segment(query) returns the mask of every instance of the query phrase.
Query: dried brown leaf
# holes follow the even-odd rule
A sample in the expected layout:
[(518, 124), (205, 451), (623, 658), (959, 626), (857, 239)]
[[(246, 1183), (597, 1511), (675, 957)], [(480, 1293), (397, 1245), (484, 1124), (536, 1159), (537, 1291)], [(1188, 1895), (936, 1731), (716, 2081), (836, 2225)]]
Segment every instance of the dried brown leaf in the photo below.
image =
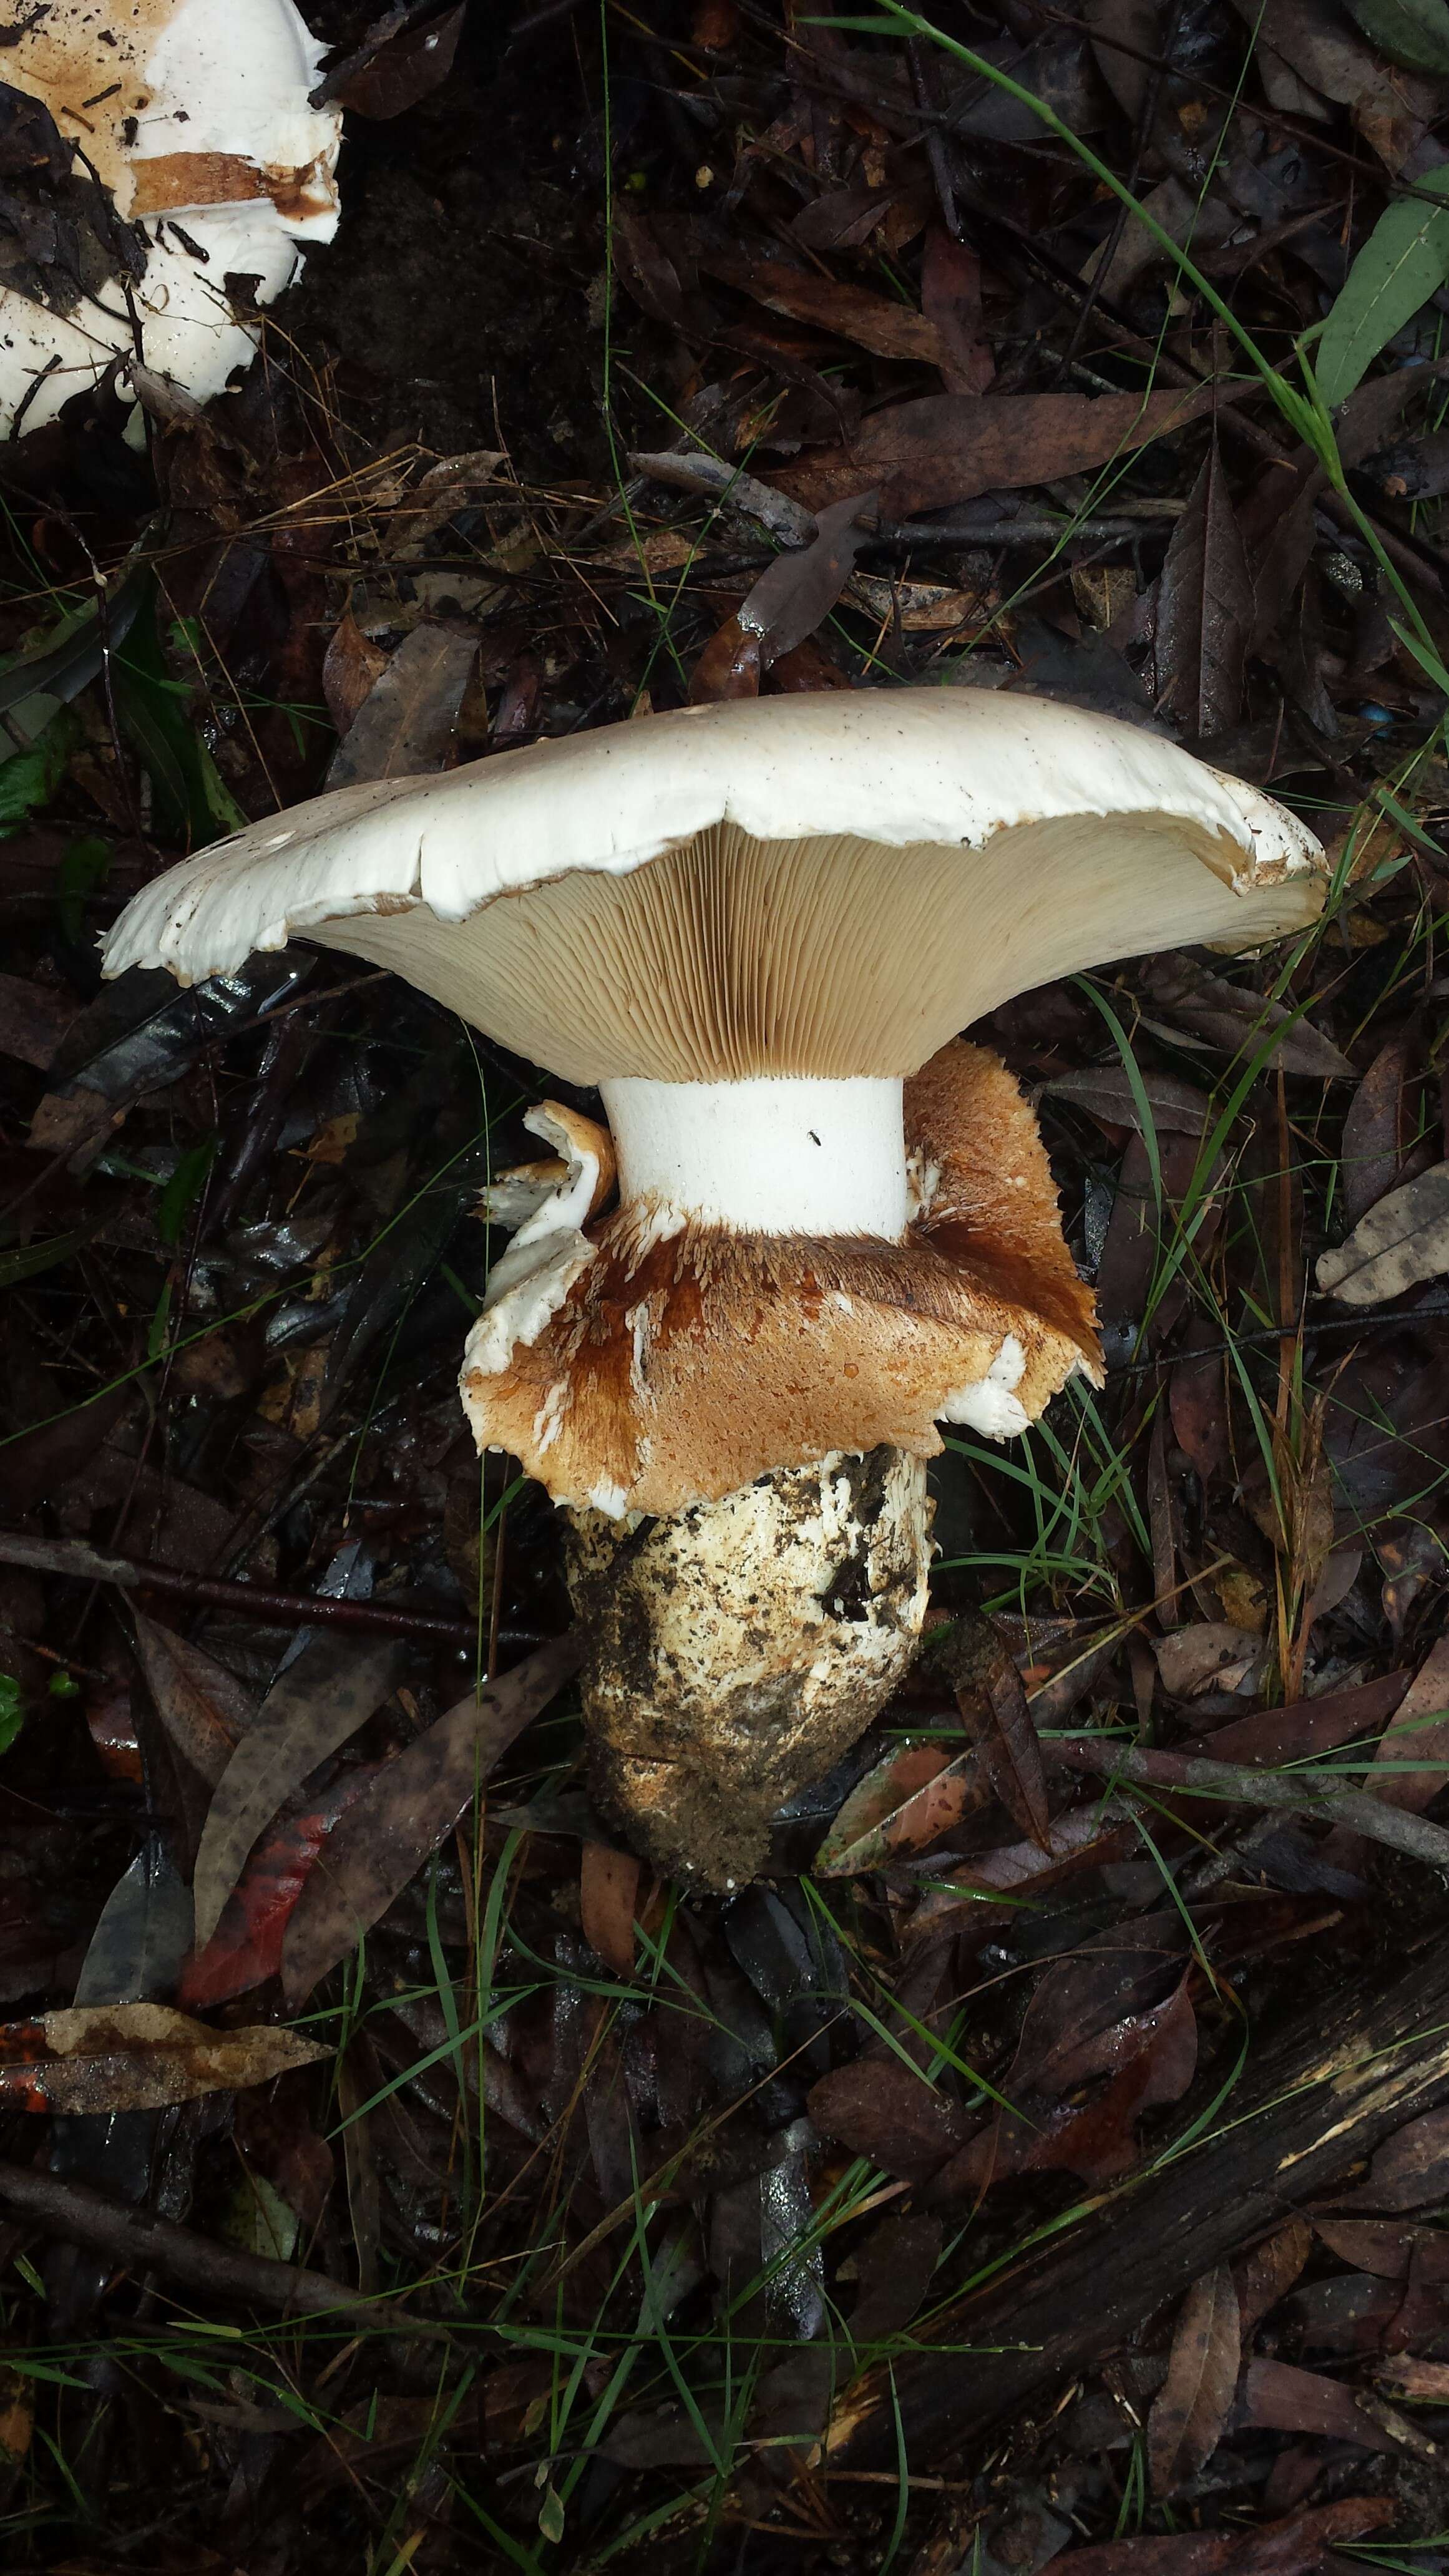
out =
[(283, 1951), (283, 1983), (290, 1999), (304, 1998), (321, 1976), (357, 1943), (456, 1823), (504, 1750), (578, 1668), (584, 1644), (576, 1630), (545, 1645), (476, 1696), (470, 1692), (384, 1769), (338, 1824), (290, 1919)]
[(1316, 1273), (1318, 1288), (1353, 1306), (1397, 1298), (1421, 1281), (1449, 1273), (1449, 1163), (1441, 1163), (1383, 1195), (1356, 1224), (1342, 1245), (1323, 1252)]
[(331, 788), (367, 781), (411, 776), (446, 767), (454, 746), (457, 717), (477, 655), (477, 634), (450, 626), (422, 624), (405, 636), (370, 689), (328, 768), (327, 785)]
[(635, 1955), (635, 1921), (641, 1865), (635, 1856), (594, 1841), (586, 1841), (582, 1848), (580, 1894), (582, 1929), (591, 1947), (619, 1977), (629, 1978), (633, 1974)]
[(1181, 426), (1205, 409), (1211, 395), (1193, 389), (1182, 393), (1091, 397), (1076, 394), (928, 396), (869, 414), (843, 450), (813, 450), (772, 478), (779, 487), (814, 510), (868, 486), (879, 490), (883, 512), (898, 517), (963, 501), (990, 490), (1019, 488), (1092, 468)]
[(1215, 435), (1186, 507), (1173, 532), (1160, 579), (1155, 627), (1154, 666), (1158, 704), (1173, 711), (1193, 734), (1211, 735), (1235, 723), (1240, 710), (1246, 657), (1253, 626), (1254, 592), (1244, 545), (1227, 488)]
[(168, 2006), (144, 2002), (68, 2009), (0, 2026), (0, 2099), (26, 2111), (89, 2115), (155, 2109), (220, 2090), (240, 2090), (327, 2057), (327, 2048), (290, 2030), (265, 2025), (217, 2032)]
[(1228, 2266), (1220, 2263), (1193, 2285), (1183, 2303), (1174, 2329), (1166, 2377), (1149, 2415), (1147, 2442), (1152, 2489), (1160, 2499), (1171, 2495), (1201, 2471), (1222, 2437), (1235, 2392), (1240, 2362), (1240, 2320), (1237, 2296)]

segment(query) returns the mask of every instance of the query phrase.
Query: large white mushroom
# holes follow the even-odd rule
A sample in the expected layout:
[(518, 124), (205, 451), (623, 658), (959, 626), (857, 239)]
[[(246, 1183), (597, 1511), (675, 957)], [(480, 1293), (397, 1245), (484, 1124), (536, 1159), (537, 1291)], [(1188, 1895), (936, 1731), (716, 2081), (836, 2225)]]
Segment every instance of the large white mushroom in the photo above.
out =
[(598, 1793), (658, 1864), (724, 1883), (756, 1863), (773, 1806), (839, 1756), (906, 1670), (926, 1611), (929, 1528), (924, 1469), (945, 1419), (1002, 1439), (1024, 1429), (1074, 1371), (1100, 1374), (1090, 1298), (1069, 1260), (1035, 1121), (1001, 1062), (955, 1033), (1022, 989), (1111, 958), (1208, 938), (1250, 945), (1307, 925), (1324, 895), (1318, 843), (1284, 808), (1150, 734), (1064, 706), (964, 689), (800, 696), (691, 709), (512, 752), (441, 777), (350, 787), (207, 850), (139, 895), (110, 934), (105, 972), (158, 963), (193, 982), (297, 935), (389, 966), (525, 1057), (599, 1090), (611, 1132), (551, 1103), (529, 1120), (558, 1153), (512, 1201), (521, 1222), (464, 1352), (462, 1396), (480, 1445), (507, 1448), (575, 1515), (574, 1584), (592, 1635), (585, 1685)]
[[(9, 243), (0, 232), (0, 432), (38, 427), (120, 358), (134, 358), (204, 402), (256, 354), (257, 332), (246, 308), (271, 302), (295, 277), (304, 243), (328, 240), (336, 229), (340, 110), (309, 106), (322, 50), (289, 0), (56, 0), (19, 12), (0, 63), (5, 83), (42, 103), (75, 161), (68, 176), (52, 168), (35, 178), (34, 216)], [(62, 221), (53, 244), (46, 240), (57, 207)]]

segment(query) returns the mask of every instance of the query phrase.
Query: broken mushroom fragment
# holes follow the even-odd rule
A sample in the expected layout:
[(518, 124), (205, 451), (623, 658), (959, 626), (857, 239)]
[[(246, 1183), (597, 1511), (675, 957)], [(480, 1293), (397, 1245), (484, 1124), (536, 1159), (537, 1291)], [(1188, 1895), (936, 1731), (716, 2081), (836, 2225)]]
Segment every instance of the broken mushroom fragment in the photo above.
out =
[(599, 1795), (656, 1865), (726, 1884), (758, 1864), (774, 1807), (839, 1757), (906, 1671), (925, 1616), (930, 1537), (924, 1466), (947, 1420), (1002, 1439), (1024, 1429), (1074, 1373), (1100, 1374), (1091, 1303), (1066, 1251), (1037, 1124), (1002, 1064), (955, 1033), (1015, 993), (1075, 969), (1186, 940), (1255, 943), (1307, 925), (1323, 901), (1319, 845), (1283, 808), (1154, 736), (1071, 708), (982, 692), (909, 689), (711, 705), (542, 744), (436, 778), (351, 787), (209, 849), (138, 896), (110, 936), (105, 971), (159, 963), (194, 981), (298, 934), (388, 966), (524, 1056), (601, 1093), (609, 1131), (550, 1102), (528, 1119), (559, 1159), (511, 1187), (519, 1224), (464, 1351), (462, 1396), (480, 1445), (509, 1449), (572, 1515), (571, 1581), (591, 1638), (583, 1689)]
[(70, 0), (22, 12), (6, 39), (0, 95), (0, 222), (11, 243), (0, 300), (0, 432), (38, 427), (120, 360), (131, 360), (205, 402), (255, 355), (258, 333), (248, 311), (272, 301), (295, 277), (304, 243), (329, 240), (336, 228), (340, 110), (309, 106), (322, 50), (289, 0)]

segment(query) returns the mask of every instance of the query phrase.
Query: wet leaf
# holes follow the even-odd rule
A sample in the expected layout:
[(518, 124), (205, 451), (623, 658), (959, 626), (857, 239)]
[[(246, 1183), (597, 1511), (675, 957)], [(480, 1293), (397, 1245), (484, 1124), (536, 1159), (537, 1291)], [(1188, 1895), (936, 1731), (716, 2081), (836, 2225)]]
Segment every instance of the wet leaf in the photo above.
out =
[(279, 1679), (238, 1744), (216, 1786), (200, 1842), (193, 1879), (198, 1949), (207, 1946), (258, 1834), (311, 1772), (355, 1732), (392, 1693), (406, 1660), (406, 1650), (394, 1639), (363, 1647), (333, 1638), (313, 1638)]
[(584, 1640), (574, 1631), (547, 1644), (476, 1696), (471, 1692), (390, 1762), (340, 1823), (330, 1841), (324, 1867), (312, 1872), (287, 1929), (283, 1952), (284, 1985), (290, 2000), (303, 1999), (326, 1970), (352, 1949), (456, 1823), (507, 1746), (569, 1680), (583, 1656)]
[(339, 1819), (378, 1776), (378, 1765), (357, 1765), (347, 1770), (329, 1795), (314, 1806), (292, 1806), (262, 1835), (246, 1862), (239, 1883), (229, 1892), (210, 1940), (187, 1961), (181, 1976), (177, 2000), (187, 2010), (208, 2010), (280, 1973), (284, 1933), (304, 1886)]
[(1219, 2263), (1193, 2286), (1183, 2303), (1173, 2333), (1166, 2376), (1148, 2420), (1148, 2460), (1154, 2495), (1168, 2497), (1196, 2476), (1213, 2453), (1225, 2429), (1237, 2382), (1240, 2360), (1240, 2321), (1238, 2301), (1228, 2266)]
[(158, 2108), (221, 2090), (239, 2090), (327, 2057), (327, 2048), (289, 2029), (261, 2026), (218, 2032), (175, 2010), (149, 2001), (53, 2011), (36, 2019), (0, 2025), (0, 2099), (28, 2111), (87, 2115)]
[(820, 512), (814, 541), (796, 553), (782, 552), (753, 586), (737, 615), (742, 637), (757, 639), (760, 667), (770, 667), (777, 655), (787, 653), (805, 641), (836, 604), (875, 514), (875, 494), (866, 494), (831, 505)]
[(761, 644), (758, 634), (746, 631), (737, 612), (723, 622), (697, 660), (690, 682), (690, 704), (700, 704), (758, 695), (762, 665)]
[[(1331, 310), (1313, 359), (1322, 399), (1332, 408), (1352, 393), (1381, 349), (1449, 278), (1449, 206), (1439, 208), (1417, 196), (1391, 204), (1360, 251)], [(1449, 196), (1449, 164), (1416, 174), (1415, 188), (1430, 195)]]
[(616, 1974), (627, 1979), (633, 1976), (635, 1953), (635, 1920), (641, 1865), (634, 1856), (594, 1841), (586, 1841), (582, 1848), (580, 1893), (582, 1929), (592, 1948)]
[(1305, 2219), (1295, 2216), (1235, 2265), (1234, 2276), (1239, 2306), (1242, 2341), (1247, 2343), (1255, 2330), (1297, 2280), (1312, 2253), (1313, 2233)]
[(1396, 2212), (1426, 2209), (1449, 2197), (1449, 2110), (1432, 2111), (1407, 2124), (1374, 2152), (1366, 2180), (1356, 2189), (1334, 2195), (1334, 2204), (1338, 2210), (1360, 2209), (1372, 2212)]
[(1070, 2551), (1057, 2562), (1062, 2576), (1228, 2576), (1314, 2576), (1337, 2544), (1354, 2541), (1394, 2520), (1396, 2508), (1389, 2497), (1351, 2497), (1255, 2527), (1124, 2538)]
[(879, 491), (883, 513), (897, 518), (967, 500), (989, 490), (1014, 488), (1090, 469), (1181, 426), (1207, 406), (1202, 392), (1092, 397), (1068, 393), (972, 396), (947, 394), (891, 406), (868, 416), (838, 459), (830, 451), (814, 451), (775, 477), (785, 491), (815, 509), (868, 487)]
[(253, 1718), (255, 1703), (251, 1695), (234, 1675), (184, 1638), (137, 1612), (133, 1628), (136, 1653), (156, 1710), (174, 1748), (203, 1780), (214, 1786), (221, 1779), (240, 1735)]
[(938, 1743), (902, 1745), (875, 1766), (848, 1796), (815, 1857), (815, 1871), (826, 1878), (859, 1875), (885, 1866), (892, 1856), (929, 1847), (987, 1799), (990, 1790), (979, 1754), (974, 1747), (953, 1762)]
[(1185, 508), (1172, 534), (1160, 579), (1155, 629), (1154, 660), (1158, 704), (1171, 710), (1192, 734), (1211, 735), (1235, 723), (1240, 711), (1246, 658), (1254, 622), (1254, 592), (1245, 547), (1226, 485), (1215, 435)]
[(809, 2118), (822, 2135), (841, 2141), (853, 2152), (910, 2181), (926, 2177), (960, 2146), (970, 2124), (959, 2105), (894, 2056), (870, 2056), (836, 2070), (813, 2087), (808, 2100)]
[(1391, 1190), (1369, 1209), (1342, 1244), (1321, 1254), (1315, 1275), (1320, 1289), (1347, 1304), (1360, 1305), (1385, 1301), (1403, 1294), (1421, 1281), (1449, 1273), (1449, 1164), (1443, 1163)]
[(374, 120), (391, 119), (421, 102), (447, 79), (453, 64), (466, 12), (461, 4), (419, 25), (407, 26), (366, 55), (356, 68), (338, 67), (343, 76), (328, 75), (324, 93), (350, 111)]

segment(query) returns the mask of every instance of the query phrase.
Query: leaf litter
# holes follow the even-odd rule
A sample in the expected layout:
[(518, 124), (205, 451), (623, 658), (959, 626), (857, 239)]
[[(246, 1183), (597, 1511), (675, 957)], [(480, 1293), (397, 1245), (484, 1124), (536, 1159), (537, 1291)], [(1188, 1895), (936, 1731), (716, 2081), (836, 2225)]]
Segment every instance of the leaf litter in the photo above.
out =
[[(0, 689), (17, 742), (2, 763), (0, 1574), (0, 2195), (6, 2204), (0, 2518), (16, 2566), (303, 2569), (322, 2543), (358, 2567), (830, 2567), (1203, 2576), (1429, 2562), (1448, 2521), (1443, 2020), (1449, 1324), (1444, 1305), (1445, 355), (1449, 15), (1438, 0), (991, 8), (835, 24), (778, 3), (371, 13), (333, 0), (317, 23), (360, 159), (340, 234), (278, 311), (264, 363), (203, 414), (140, 369), (144, 456), (105, 389), (6, 453)], [(986, 1032), (1038, 1106), (1077, 1263), (1097, 1287), (1112, 1369), (1007, 1452), (956, 1435), (931, 1469), (939, 1550), (923, 1655), (870, 1739), (778, 1821), (766, 1880), (723, 1904), (652, 1884), (586, 1796), (558, 1531), (542, 1496), (473, 1454), (455, 1403), (456, 1344), (498, 1242), (473, 1214), (540, 1084), (411, 993), (298, 950), (180, 995), (165, 978), (97, 990), (95, 934), (171, 858), (336, 782), (412, 774), (708, 696), (906, 683), (1046, 692), (1165, 733), (1294, 803), (1328, 844), (1341, 891), (1313, 937), (1255, 958), (1185, 950), (1021, 997)], [(1269, 2220), (1235, 2236), (1241, 2158), (1293, 2048), (1333, 2047), (1351, 2000), (1383, 2097), (1321, 2118), (1311, 2191), (1283, 2163)], [(1061, 2257), (1062, 2378), (985, 2436), (969, 2392), (978, 2303)], [(1119, 2313), (1139, 2190), (1179, 2170), (1222, 2236), (1163, 2235), (1134, 2312)], [(1000, 2381), (1022, 2335), (993, 2310)]]

